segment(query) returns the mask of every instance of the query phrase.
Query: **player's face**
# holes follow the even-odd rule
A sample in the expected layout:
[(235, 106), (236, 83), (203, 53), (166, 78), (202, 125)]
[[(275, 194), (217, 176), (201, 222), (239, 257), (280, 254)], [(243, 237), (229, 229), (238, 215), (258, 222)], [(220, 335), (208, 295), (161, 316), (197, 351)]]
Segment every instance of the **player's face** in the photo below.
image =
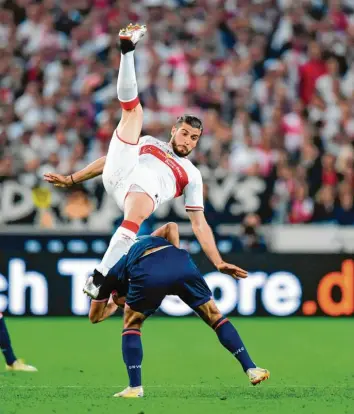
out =
[(185, 123), (183, 123), (178, 129), (175, 127), (172, 128), (172, 132), (171, 143), (175, 154), (181, 157), (184, 157), (190, 154), (192, 150), (196, 147), (201, 134), (201, 130), (197, 128), (193, 128), (193, 127)]

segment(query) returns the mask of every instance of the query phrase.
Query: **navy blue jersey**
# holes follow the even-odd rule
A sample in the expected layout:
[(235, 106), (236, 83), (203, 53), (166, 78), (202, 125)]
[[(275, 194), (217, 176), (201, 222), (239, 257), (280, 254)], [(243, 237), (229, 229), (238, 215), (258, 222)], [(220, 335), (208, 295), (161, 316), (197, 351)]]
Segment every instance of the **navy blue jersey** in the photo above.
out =
[[(113, 290), (117, 290), (119, 296), (125, 296), (127, 304), (133, 309), (148, 316), (155, 312), (166, 295), (177, 295), (188, 305), (194, 309), (210, 300), (212, 295), (199, 270), (186, 250), (176, 248), (164, 238), (152, 236), (145, 236), (137, 239), (130, 249), (109, 272), (100, 290), (99, 300), (108, 300), (110, 294)], [(169, 247), (145, 256), (141, 257), (146, 250), (165, 246)]]
[(111, 268), (108, 274), (113, 275), (121, 282), (125, 284), (127, 280), (127, 275), (131, 267), (141, 256), (146, 250), (159, 247), (166, 246), (172, 246), (172, 244), (165, 239), (161, 237), (153, 236), (142, 236), (137, 238), (136, 242), (132, 246), (126, 255), (123, 256), (112, 269)]

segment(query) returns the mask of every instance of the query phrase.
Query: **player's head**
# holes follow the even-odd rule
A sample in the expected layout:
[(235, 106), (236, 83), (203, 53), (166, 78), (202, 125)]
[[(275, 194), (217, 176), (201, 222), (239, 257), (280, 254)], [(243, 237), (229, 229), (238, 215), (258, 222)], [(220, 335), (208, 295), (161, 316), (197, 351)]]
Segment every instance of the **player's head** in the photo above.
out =
[(190, 115), (183, 115), (177, 119), (176, 123), (173, 127), (171, 133), (171, 142), (174, 152), (179, 156), (184, 157), (188, 155), (196, 146), (203, 131), (202, 121), (198, 118), (194, 116)]

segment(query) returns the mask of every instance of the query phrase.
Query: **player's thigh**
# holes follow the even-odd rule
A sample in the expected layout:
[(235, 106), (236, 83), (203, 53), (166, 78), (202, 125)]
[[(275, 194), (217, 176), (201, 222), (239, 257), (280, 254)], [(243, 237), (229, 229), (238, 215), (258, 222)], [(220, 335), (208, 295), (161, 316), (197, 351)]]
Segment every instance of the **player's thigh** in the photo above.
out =
[(151, 215), (154, 210), (154, 202), (151, 197), (147, 193), (143, 192), (137, 192), (131, 187), (128, 193), (125, 198), (124, 203), (124, 219), (135, 222), (139, 225), (146, 219)]
[(117, 133), (120, 139), (128, 143), (133, 144), (137, 144), (139, 140), (141, 134), (143, 119), (143, 110), (141, 104), (140, 104), (133, 109), (128, 111), (126, 110), (122, 110), (122, 117), (118, 125), (117, 129)]
[[(153, 279), (153, 274), (146, 275), (144, 271), (139, 275), (134, 275), (133, 271), (131, 276), (130, 281), (129, 287), (126, 299), (126, 303), (130, 309), (145, 316), (146, 318), (154, 313), (160, 306), (162, 301), (166, 295), (166, 288), (164, 287), (161, 288), (157, 283), (152, 284), (150, 279), (147, 283), (146, 278)], [(140, 267), (137, 264), (136, 267)]]
[(196, 311), (203, 305), (211, 301), (212, 293), (209, 288), (204, 279), (200, 274), (194, 274), (194, 275), (181, 283), (178, 288), (176, 292), (181, 299), (191, 308)]
[(117, 135), (117, 130), (115, 130), (110, 143), (102, 176), (104, 186), (109, 194), (114, 193), (117, 189), (122, 196), (122, 190), (127, 187), (129, 178), (132, 175), (138, 164), (139, 154), (139, 146), (123, 142)]

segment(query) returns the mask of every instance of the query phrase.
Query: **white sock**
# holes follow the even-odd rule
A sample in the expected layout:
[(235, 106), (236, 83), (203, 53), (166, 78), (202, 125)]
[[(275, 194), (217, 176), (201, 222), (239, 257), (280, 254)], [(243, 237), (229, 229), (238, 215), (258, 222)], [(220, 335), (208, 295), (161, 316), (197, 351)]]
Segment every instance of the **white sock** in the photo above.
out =
[(100, 264), (96, 268), (103, 276), (107, 276), (109, 271), (119, 260), (124, 254), (126, 254), (135, 241), (136, 233), (124, 227), (119, 227), (111, 239), (110, 243), (106, 252)]
[(118, 99), (122, 102), (128, 102), (132, 101), (138, 97), (138, 92), (134, 60), (134, 50), (125, 54), (121, 54), (121, 58), (119, 71), (118, 75), (117, 88)]

